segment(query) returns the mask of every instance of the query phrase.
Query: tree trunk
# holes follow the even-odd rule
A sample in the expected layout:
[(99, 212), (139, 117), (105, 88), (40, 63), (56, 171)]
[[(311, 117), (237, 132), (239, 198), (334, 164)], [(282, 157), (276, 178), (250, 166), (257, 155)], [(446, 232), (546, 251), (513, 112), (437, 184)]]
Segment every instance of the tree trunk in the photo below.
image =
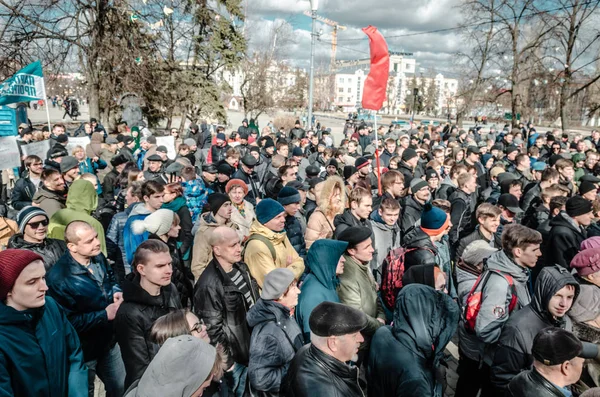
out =
[(181, 137), (185, 128), (186, 119), (186, 110), (184, 109), (182, 109), (181, 115), (181, 119), (179, 129), (179, 133)]
[[(100, 119), (100, 115), (99, 92), (99, 83), (95, 82), (88, 78), (89, 83), (88, 84), (89, 110), (89, 117), (92, 118)], [(101, 120), (102, 123), (105, 123), (109, 120)]]
[(513, 88), (511, 94), (511, 104), (512, 120), (511, 124), (513, 128), (514, 128), (518, 127), (519, 123), (517, 119), (518, 109), (518, 93), (515, 92), (515, 87), (513, 84)]
[(174, 113), (174, 108), (172, 107), (170, 107), (169, 111), (168, 109), (167, 117), (166, 130), (170, 130)]

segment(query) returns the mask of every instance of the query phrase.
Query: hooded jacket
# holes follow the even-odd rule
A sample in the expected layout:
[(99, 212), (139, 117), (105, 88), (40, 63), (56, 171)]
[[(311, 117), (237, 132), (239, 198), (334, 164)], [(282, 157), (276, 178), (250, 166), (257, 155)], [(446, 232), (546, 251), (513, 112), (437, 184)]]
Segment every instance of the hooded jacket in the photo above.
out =
[[(305, 270), (304, 261), (298, 254), (290, 242), (285, 232), (275, 232), (269, 229), (255, 220), (252, 225), (250, 231), (250, 237), (254, 234), (258, 234), (267, 238), (271, 243), (275, 252), (275, 259), (273, 259), (271, 252), (264, 242), (257, 240), (253, 240), (248, 242), (245, 248), (244, 255), (244, 261), (248, 266), (252, 275), (260, 287), (262, 288), (265, 275), (275, 268), (289, 268), (298, 280)], [(288, 265), (288, 256), (292, 259), (291, 264)]]
[(446, 346), (456, 331), (459, 315), (459, 307), (449, 296), (428, 286), (413, 283), (402, 289), (396, 301), (393, 326), (385, 326), (378, 329), (373, 338), (367, 368), (367, 376), (369, 387), (369, 396), (421, 397), (425, 396), (442, 397), (442, 387), (436, 375)]
[(84, 364), (82, 352), (77, 334), (64, 313), (53, 299), (47, 296), (44, 307), (19, 311), (0, 302), (0, 393), (4, 396), (35, 397), (43, 396), (52, 397), (88, 397), (88, 378), (87, 369)]
[(32, 251), (42, 256), (46, 270), (47, 271), (57, 262), (67, 249), (65, 242), (61, 240), (50, 238), (46, 238), (43, 242), (38, 244), (25, 241), (22, 233), (12, 235), (8, 243), (8, 248), (23, 249)]
[(401, 220), (400, 225), (402, 234), (403, 242), (405, 242), (405, 239), (411, 230), (413, 230), (420, 224), (420, 220), (423, 209), (423, 205), (418, 202), (412, 195), (407, 196), (402, 206), (401, 215)]
[(124, 244), (124, 228), (128, 218), (130, 214), (134, 208), (141, 205), (143, 208), (144, 204), (142, 203), (135, 203), (130, 206), (126, 208), (124, 212), (119, 212), (113, 216), (107, 231), (106, 238), (110, 240), (118, 246), (121, 252), (122, 258), (123, 263), (128, 267), (127, 257)]
[(450, 196), (451, 206), (451, 211), (450, 215), (451, 219), (452, 227), (449, 233), (450, 244), (454, 246), (458, 243), (460, 239), (471, 233), (474, 229), (473, 224), (474, 210), (474, 206), (470, 195), (465, 193), (462, 189), (458, 189)]
[(115, 318), (115, 328), (117, 341), (121, 349), (121, 353), (126, 371), (126, 375), (124, 388), (127, 389), (133, 382), (141, 377), (152, 359), (158, 351), (159, 346), (151, 342), (148, 337), (153, 323), (160, 317), (181, 307), (176, 289), (173, 284), (160, 288), (159, 296), (152, 296), (140, 286), (140, 276), (131, 272), (122, 283), (123, 295), (123, 302), (120, 307)]
[(12, 207), (16, 210), (20, 210), (25, 207), (31, 205), (33, 197), (36, 192), (37, 188), (31, 180), (27, 177), (24, 177), (17, 180), (13, 189), (12, 190), (10, 199)]
[(322, 239), (315, 242), (311, 247), (308, 252), (305, 264), (310, 271), (304, 280), (301, 286), (301, 292), (295, 312), (296, 318), (303, 332), (304, 340), (308, 342), (310, 338), (309, 318), (312, 311), (316, 306), (325, 301), (339, 303), (340, 300), (336, 290), (339, 284), (339, 280), (336, 271), (337, 265), (346, 248), (348, 243), (336, 240)]
[(66, 208), (66, 200), (65, 196), (63, 192), (57, 192), (48, 190), (43, 184), (35, 193), (33, 197), (32, 202), (36, 204), (41, 208), (47, 213), (48, 217), (52, 217), (55, 213), (62, 209)]
[(389, 252), (393, 249), (400, 247), (400, 228), (397, 222), (392, 226), (388, 226), (383, 220), (377, 211), (375, 211), (371, 214), (371, 218), (370, 222), (373, 233), (374, 246), (375, 250), (371, 264), (371, 268), (375, 271), (379, 278), (380, 276), (382, 264)]
[(360, 220), (353, 215), (350, 209), (345, 209), (343, 213), (335, 216), (334, 221), (334, 225), (335, 229), (333, 238), (338, 239), (341, 233), (345, 230), (351, 227), (367, 227), (372, 230), (371, 224), (368, 219)]
[(550, 220), (551, 229), (548, 238), (546, 261), (546, 265), (558, 264), (563, 267), (568, 269), (573, 258), (579, 251), (581, 243), (586, 237), (585, 231), (580, 227), (575, 224), (574, 220), (563, 211)]
[(452, 180), (449, 176), (446, 176), (442, 182), (441, 183), (436, 193), (436, 199), (450, 200), (449, 199), (450, 197), (458, 187)]
[[(235, 362), (247, 366), (249, 358), (250, 332), (246, 319), (247, 312), (250, 308), (245, 298), (219, 263), (217, 259), (213, 259), (199, 278), (194, 288), (194, 313), (208, 325), (207, 332), (213, 345), (222, 344), (228, 356), (227, 369)], [(255, 303), (258, 299), (258, 286), (255, 280), (251, 277), (247, 267), (244, 263), (240, 262), (233, 265), (241, 274), (244, 280), (250, 289), (251, 298)]]
[(195, 233), (192, 256), (191, 266), (191, 270), (196, 280), (198, 279), (213, 257), (212, 249), (209, 243), (210, 237), (216, 228), (220, 226), (227, 226), (237, 231), (237, 225), (229, 220), (224, 225), (218, 224), (211, 211), (200, 216), (200, 225), (198, 229)]
[(533, 206), (528, 208), (528, 209), (524, 216), (522, 223), (523, 225), (535, 230), (536, 229), (550, 218), (550, 210), (540, 203), (534, 208)]
[(77, 220), (86, 222), (92, 226), (97, 233), (101, 246), (102, 253), (106, 256), (107, 252), (104, 230), (100, 222), (90, 215), (96, 210), (98, 203), (98, 195), (91, 182), (81, 179), (73, 182), (70, 188), (66, 203), (66, 208), (58, 211), (50, 218), (50, 222), (48, 228), (48, 236), (52, 238), (63, 240), (66, 227), (69, 223)]
[(494, 357), (494, 361), (491, 367), (491, 381), (497, 396), (503, 396), (510, 381), (523, 370), (529, 369), (533, 363), (533, 357), (531, 351), (534, 339), (538, 332), (547, 327), (557, 327), (572, 331), (572, 322), (566, 314), (562, 317), (556, 318), (548, 312), (548, 305), (552, 297), (565, 286), (570, 285), (574, 287), (575, 294), (573, 300), (573, 304), (579, 293), (579, 284), (567, 270), (555, 265), (546, 267), (541, 271), (536, 281), (535, 292), (531, 303), (511, 316), (503, 328)]
[(438, 254), (437, 248), (435, 246), (429, 235), (427, 235), (420, 227), (416, 227), (408, 236), (405, 236), (405, 242), (402, 246), (407, 250), (412, 250), (405, 254), (405, 262), (404, 260), (405, 271), (411, 267), (417, 265), (434, 265), (437, 263), (436, 258)]
[[(480, 311), (476, 318), (475, 333), (480, 342), (488, 346), (488, 351), (484, 358), (487, 363), (491, 365), (492, 352), (489, 348), (498, 341), (503, 327), (510, 316), (509, 307), (512, 297), (511, 289), (506, 278), (499, 274), (491, 273), (486, 284), (480, 283), (475, 292), (480, 291), (483, 287)], [(492, 270), (512, 277), (517, 296), (517, 303), (514, 310), (521, 309), (530, 303), (531, 299), (528, 285), (530, 274), (529, 270), (519, 265), (502, 250), (493, 254), (487, 259), (484, 271)]]
[(269, 392), (269, 396), (278, 396), (288, 368), (295, 354), (303, 345), (302, 333), (294, 318), (290, 313), (290, 309), (275, 301), (259, 299), (256, 303), (248, 312), (246, 317), (249, 326), (253, 328), (250, 343), (248, 373), (248, 377), (253, 389), (262, 392)]
[(148, 231), (138, 235), (134, 233), (132, 227), (133, 222), (140, 220), (144, 221), (146, 217), (151, 214), (151, 211), (147, 209), (144, 203), (136, 204), (129, 214), (123, 228), (123, 245), (125, 250), (126, 266), (131, 264), (133, 259), (134, 254), (138, 246), (144, 241), (148, 239)]

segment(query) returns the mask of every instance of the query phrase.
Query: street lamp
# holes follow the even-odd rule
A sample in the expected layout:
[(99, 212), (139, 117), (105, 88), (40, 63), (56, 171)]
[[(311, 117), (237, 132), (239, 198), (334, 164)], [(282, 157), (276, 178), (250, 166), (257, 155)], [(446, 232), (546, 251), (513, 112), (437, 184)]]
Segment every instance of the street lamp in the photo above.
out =
[(312, 29), (311, 36), (311, 49), (310, 64), (309, 87), (309, 93), (308, 116), (308, 123), (309, 129), (312, 129), (313, 103), (314, 79), (314, 64), (315, 42), (317, 34), (316, 31), (316, 15), (318, 7), (318, 0), (310, 0), (311, 6)]

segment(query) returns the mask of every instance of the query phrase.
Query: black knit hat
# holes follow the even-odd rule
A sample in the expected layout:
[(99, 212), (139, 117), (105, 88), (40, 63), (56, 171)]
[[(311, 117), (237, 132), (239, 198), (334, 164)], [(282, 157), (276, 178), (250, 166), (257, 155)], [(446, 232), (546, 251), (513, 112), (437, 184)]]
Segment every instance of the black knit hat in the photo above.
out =
[(112, 157), (110, 161), (112, 166), (116, 168), (117, 167), (128, 162), (128, 158), (123, 154), (119, 154), (113, 157)]
[(209, 195), (207, 200), (210, 210), (213, 214), (216, 214), (224, 203), (228, 202), (232, 201), (231, 200), (228, 195), (221, 193), (214, 193), (210, 195)]
[(324, 337), (348, 335), (361, 331), (367, 326), (367, 319), (364, 313), (356, 309), (343, 304), (325, 301), (316, 306), (311, 313), (309, 319), (309, 325), (311, 332), (318, 336)]
[(417, 151), (409, 147), (404, 150), (401, 157), (402, 161), (408, 161), (418, 156)]
[(592, 183), (588, 181), (582, 181), (579, 187), (579, 193), (582, 195), (591, 191), (597, 191), (597, 186)]
[(591, 202), (580, 196), (573, 196), (567, 200), (565, 207), (566, 212), (568, 216), (573, 217), (582, 215), (591, 212), (593, 208)]
[(369, 165), (369, 160), (365, 157), (359, 157), (355, 162), (355, 166), (357, 169), (358, 170), (364, 167)]
[(347, 180), (358, 171), (356, 167), (351, 165), (346, 165), (343, 171), (344, 179)]

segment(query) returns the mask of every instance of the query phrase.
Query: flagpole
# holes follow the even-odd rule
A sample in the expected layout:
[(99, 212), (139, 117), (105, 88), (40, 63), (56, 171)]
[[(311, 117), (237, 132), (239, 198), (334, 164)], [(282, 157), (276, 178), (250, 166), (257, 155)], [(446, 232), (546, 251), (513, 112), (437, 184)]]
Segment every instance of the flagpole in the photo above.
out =
[(50, 121), (49, 106), (47, 98), (45, 83), (45, 79), (46, 78), (42, 77), (42, 82), (44, 101), (46, 109), (49, 132), (52, 132), (51, 122)]
[(375, 141), (375, 149), (376, 165), (377, 169), (378, 191), (378, 195), (380, 196), (382, 195), (381, 174), (380, 167), (379, 144), (378, 138), (377, 115), (377, 111), (373, 109), (374, 119)]

